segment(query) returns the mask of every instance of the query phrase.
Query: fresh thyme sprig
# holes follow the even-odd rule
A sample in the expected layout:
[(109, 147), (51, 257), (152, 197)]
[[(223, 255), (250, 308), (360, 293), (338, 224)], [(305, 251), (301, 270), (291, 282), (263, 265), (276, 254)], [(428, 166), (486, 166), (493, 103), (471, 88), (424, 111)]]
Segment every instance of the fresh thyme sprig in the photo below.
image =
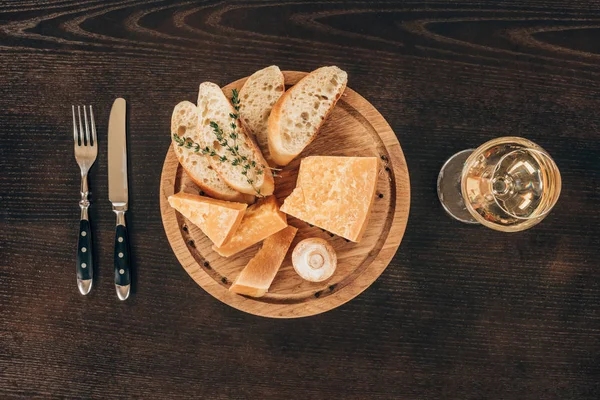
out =
[[(236, 113), (230, 113), (229, 116), (232, 120), (230, 126), (231, 132), (227, 135), (220, 126), (214, 121), (210, 121), (210, 125), (216, 138), (218, 143), (230, 153), (230, 157), (223, 155), (218, 155), (214, 148), (207, 146), (203, 148), (197, 143), (190, 138), (182, 137), (175, 133), (173, 135), (174, 140), (178, 145), (194, 151), (196, 153), (201, 153), (213, 157), (218, 157), (219, 162), (228, 162), (233, 166), (238, 166), (242, 168), (241, 174), (245, 176), (247, 183), (253, 187), (258, 196), (263, 197), (259, 188), (255, 187), (255, 181), (248, 173), (254, 171), (255, 176), (263, 175), (265, 166), (261, 164), (259, 166), (254, 160), (250, 161), (247, 157), (240, 154), (237, 142), (238, 136), (236, 132), (240, 106), (239, 94), (237, 90), (233, 88), (231, 102)], [(231, 139), (231, 144), (228, 139)]]
[[(173, 133), (173, 138), (178, 145), (178, 146), (187, 148), (188, 149), (192, 150), (196, 153), (199, 153), (201, 151), (200, 146), (198, 143), (194, 142), (191, 138), (185, 137), (180, 137), (177, 133)], [(214, 155), (217, 153), (213, 154)]]

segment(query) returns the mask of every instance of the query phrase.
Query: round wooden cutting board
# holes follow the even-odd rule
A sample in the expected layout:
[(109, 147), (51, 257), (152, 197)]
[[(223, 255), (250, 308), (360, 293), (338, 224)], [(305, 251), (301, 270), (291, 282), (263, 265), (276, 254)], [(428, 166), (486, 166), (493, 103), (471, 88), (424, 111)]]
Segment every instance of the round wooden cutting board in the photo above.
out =
[[(291, 263), (289, 251), (267, 294), (260, 298), (251, 298), (231, 293), (228, 289), (239, 273), (262, 245), (260, 243), (228, 258), (221, 257), (211, 249), (212, 243), (200, 230), (169, 206), (167, 197), (181, 191), (198, 194), (200, 190), (188, 177), (179, 165), (173, 149), (169, 147), (162, 171), (160, 197), (162, 220), (169, 242), (179, 261), (194, 281), (214, 297), (235, 308), (255, 315), (278, 318), (291, 318), (309, 316), (333, 309), (355, 297), (372, 284), (387, 266), (399, 247), (408, 219), (410, 196), (409, 176), (404, 155), (395, 134), (382, 116), (370, 103), (348, 87), (311, 144), (275, 178), (275, 194), (281, 204), (294, 188), (301, 157), (312, 155), (353, 156), (377, 156), (381, 161), (376, 196), (366, 231), (360, 243), (352, 243), (288, 215), (288, 223), (299, 229), (290, 250), (303, 238), (318, 237), (327, 239), (337, 251), (338, 265), (333, 276), (325, 282), (315, 283), (305, 281), (296, 274)], [(295, 85), (306, 73), (302, 72), (284, 71), (286, 86)], [(222, 90), (230, 97), (232, 88), (240, 89), (247, 77), (225, 86)]]

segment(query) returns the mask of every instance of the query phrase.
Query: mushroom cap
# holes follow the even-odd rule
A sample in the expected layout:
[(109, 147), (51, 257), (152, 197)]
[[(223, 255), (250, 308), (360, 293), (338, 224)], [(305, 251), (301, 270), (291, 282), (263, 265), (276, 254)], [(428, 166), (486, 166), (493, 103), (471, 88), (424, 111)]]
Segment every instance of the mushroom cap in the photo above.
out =
[(292, 255), (292, 263), (295, 270), (303, 279), (313, 282), (320, 282), (329, 279), (333, 274), (337, 265), (337, 256), (335, 250), (326, 240), (319, 238), (307, 238), (298, 243), (294, 249)]

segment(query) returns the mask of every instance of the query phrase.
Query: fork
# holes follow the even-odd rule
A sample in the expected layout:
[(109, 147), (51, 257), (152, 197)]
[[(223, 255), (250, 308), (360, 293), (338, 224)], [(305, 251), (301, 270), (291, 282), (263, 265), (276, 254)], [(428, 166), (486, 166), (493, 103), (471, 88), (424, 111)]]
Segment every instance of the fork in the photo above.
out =
[(87, 176), (90, 169), (96, 160), (98, 150), (96, 135), (96, 130), (93, 113), (92, 106), (89, 106), (90, 116), (90, 125), (88, 125), (88, 118), (85, 106), (83, 108), (85, 131), (82, 124), (81, 107), (77, 106), (78, 126), (76, 120), (75, 106), (72, 106), (73, 120), (73, 128), (74, 148), (75, 158), (80, 168), (81, 174), (81, 186), (80, 193), (81, 197), (79, 204), (81, 210), (80, 225), (78, 239), (77, 262), (76, 266), (77, 282), (78, 289), (83, 296), (90, 292), (93, 281), (93, 262), (91, 230), (88, 215), (88, 210), (90, 203), (88, 197), (89, 193)]

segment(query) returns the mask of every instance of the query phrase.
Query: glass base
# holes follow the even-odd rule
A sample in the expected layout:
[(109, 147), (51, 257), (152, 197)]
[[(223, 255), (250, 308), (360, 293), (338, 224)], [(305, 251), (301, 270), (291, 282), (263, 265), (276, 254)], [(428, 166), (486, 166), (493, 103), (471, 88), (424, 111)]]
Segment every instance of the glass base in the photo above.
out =
[(455, 154), (446, 161), (442, 167), (438, 176), (437, 185), (437, 191), (439, 199), (443, 207), (448, 214), (455, 219), (464, 223), (477, 224), (479, 223), (466, 208), (462, 194), (461, 187), (461, 176), (465, 162), (469, 156), (473, 153), (475, 149), (467, 149)]

